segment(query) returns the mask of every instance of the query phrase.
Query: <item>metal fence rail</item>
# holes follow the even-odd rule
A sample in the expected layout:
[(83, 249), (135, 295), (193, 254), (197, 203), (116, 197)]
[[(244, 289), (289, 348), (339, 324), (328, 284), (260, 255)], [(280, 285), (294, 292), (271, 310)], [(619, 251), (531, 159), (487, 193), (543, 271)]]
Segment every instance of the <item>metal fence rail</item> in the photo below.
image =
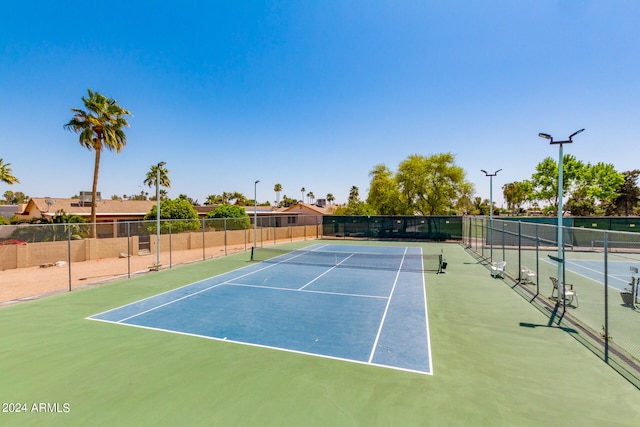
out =
[(105, 223), (97, 223), (97, 238), (84, 238), (92, 224), (0, 225), (0, 303), (27, 298), (54, 292), (69, 291), (75, 288), (118, 278), (123, 278), (146, 272), (249, 250), (254, 245), (258, 247), (299, 240), (316, 239), (322, 237), (321, 216), (273, 216), (267, 217), (247, 218), (180, 220), (162, 220), (158, 231), (157, 221), (140, 221)]
[[(640, 292), (639, 288), (640, 252), (640, 233), (589, 229), (577, 227), (562, 227), (563, 239), (562, 256), (558, 257), (558, 226), (520, 221), (491, 219), (484, 217), (465, 217), (463, 223), (463, 243), (488, 265), (506, 261), (505, 277), (515, 290), (550, 317), (549, 325), (571, 328), (575, 336), (595, 353), (640, 388)], [(561, 266), (564, 280), (554, 287)]]

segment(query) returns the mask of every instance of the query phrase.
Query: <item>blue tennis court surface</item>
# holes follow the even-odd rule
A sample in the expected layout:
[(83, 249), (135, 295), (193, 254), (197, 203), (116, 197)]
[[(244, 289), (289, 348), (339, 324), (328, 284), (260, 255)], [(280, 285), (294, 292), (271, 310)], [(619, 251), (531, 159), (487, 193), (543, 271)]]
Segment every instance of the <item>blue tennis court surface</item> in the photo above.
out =
[[(90, 317), (94, 320), (165, 331), (313, 355), (427, 374), (432, 373), (424, 278), (421, 266), (421, 248), (338, 245), (314, 245), (301, 252), (296, 251), (198, 282)], [(301, 256), (334, 257), (333, 265), (313, 265), (312, 261), (294, 265), (288, 261)], [(348, 265), (358, 258), (374, 260), (375, 265), (354, 264)], [(381, 265), (385, 259), (390, 265)]]
[[(635, 260), (623, 261), (615, 261), (609, 260), (607, 264), (608, 274), (607, 282), (609, 286), (619, 290), (623, 290), (628, 287), (631, 276), (630, 267), (640, 268), (640, 262)], [(579, 274), (599, 283), (604, 284), (604, 262), (601, 260), (581, 260), (577, 259), (571, 260), (567, 259), (565, 266), (566, 270)]]

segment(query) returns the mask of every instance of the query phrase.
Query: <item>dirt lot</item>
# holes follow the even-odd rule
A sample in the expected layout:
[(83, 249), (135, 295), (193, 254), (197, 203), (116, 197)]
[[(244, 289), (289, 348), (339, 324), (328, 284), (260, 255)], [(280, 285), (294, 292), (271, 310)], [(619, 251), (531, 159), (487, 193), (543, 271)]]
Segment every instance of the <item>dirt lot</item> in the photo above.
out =
[[(72, 263), (70, 267), (65, 261), (45, 266), (5, 270), (0, 272), (0, 305), (12, 304), (21, 301), (33, 299), (55, 293), (68, 291), (70, 285), (72, 289), (127, 277), (130, 269), (131, 275), (147, 272), (156, 264), (155, 254), (145, 256), (132, 256), (129, 261), (126, 257), (102, 259)], [(173, 251), (170, 258), (168, 253), (161, 254), (160, 262), (162, 268), (203, 260), (203, 249), (192, 249), (194, 250)], [(225, 254), (224, 246), (217, 248), (207, 248), (204, 259), (221, 256)], [(240, 252), (246, 250), (244, 245), (233, 246), (227, 247), (227, 254)], [(71, 284), (68, 281), (71, 276)]]

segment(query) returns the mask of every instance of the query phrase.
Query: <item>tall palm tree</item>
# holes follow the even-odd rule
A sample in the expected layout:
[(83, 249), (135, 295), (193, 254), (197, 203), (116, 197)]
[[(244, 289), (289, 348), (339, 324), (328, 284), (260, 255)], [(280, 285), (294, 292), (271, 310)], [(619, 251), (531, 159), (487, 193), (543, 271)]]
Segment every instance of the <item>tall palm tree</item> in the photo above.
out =
[(356, 186), (352, 186), (350, 190), (349, 197), (349, 202), (357, 202), (359, 199), (359, 188)]
[(300, 191), (301, 191), (301, 199), (302, 197), (301, 203), (305, 204), (304, 203), (304, 199), (305, 201), (304, 197), (305, 187), (302, 187)]
[(276, 206), (279, 206), (280, 202), (280, 193), (283, 189), (282, 185), (280, 183), (276, 183), (274, 187), (274, 191), (276, 194)]
[(0, 159), (0, 181), (1, 181), (7, 184), (12, 185), (15, 183), (20, 183), (20, 181), (14, 176), (13, 175), (9, 163), (3, 163), (3, 159), (1, 157)]
[[(145, 178), (144, 183), (150, 187), (156, 187), (157, 183), (158, 171), (159, 171), (160, 178), (159, 183), (160, 187), (165, 187), (170, 188), (171, 186), (170, 179), (168, 175), (168, 170), (163, 166), (159, 166), (159, 164), (154, 164), (147, 173)], [(162, 200), (162, 197), (159, 198)]]
[(329, 204), (332, 204), (335, 199), (334, 195), (332, 193), (328, 193), (326, 196), (326, 199)]
[(311, 203), (312, 204), (314, 202), (315, 198), (315, 196), (313, 192), (309, 192), (308, 194), (307, 192), (307, 196), (310, 204)]
[(90, 150), (95, 151), (94, 172), (92, 191), (91, 218), (92, 228), (92, 236), (96, 238), (96, 203), (100, 160), (102, 149), (107, 149), (119, 153), (126, 144), (126, 135), (122, 128), (130, 126), (125, 117), (132, 115), (129, 111), (119, 105), (116, 100), (104, 96), (88, 88), (88, 97), (81, 97), (87, 111), (76, 108), (70, 109), (75, 115), (63, 128), (78, 134), (80, 145)]

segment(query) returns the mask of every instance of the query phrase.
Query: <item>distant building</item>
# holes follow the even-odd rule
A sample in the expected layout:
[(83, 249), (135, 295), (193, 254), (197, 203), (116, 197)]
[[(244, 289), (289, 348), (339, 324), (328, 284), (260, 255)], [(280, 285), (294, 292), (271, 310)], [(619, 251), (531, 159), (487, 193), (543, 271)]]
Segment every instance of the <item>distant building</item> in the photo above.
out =
[[(18, 213), (19, 218), (23, 220), (28, 220), (41, 217), (50, 218), (54, 217), (58, 211), (62, 211), (68, 215), (76, 215), (90, 222), (92, 202), (81, 201), (83, 199), (59, 198), (31, 198), (22, 211)], [(156, 205), (156, 201), (142, 200), (100, 200), (96, 202), (96, 222), (116, 222), (123, 221), (142, 220), (147, 213)]]

